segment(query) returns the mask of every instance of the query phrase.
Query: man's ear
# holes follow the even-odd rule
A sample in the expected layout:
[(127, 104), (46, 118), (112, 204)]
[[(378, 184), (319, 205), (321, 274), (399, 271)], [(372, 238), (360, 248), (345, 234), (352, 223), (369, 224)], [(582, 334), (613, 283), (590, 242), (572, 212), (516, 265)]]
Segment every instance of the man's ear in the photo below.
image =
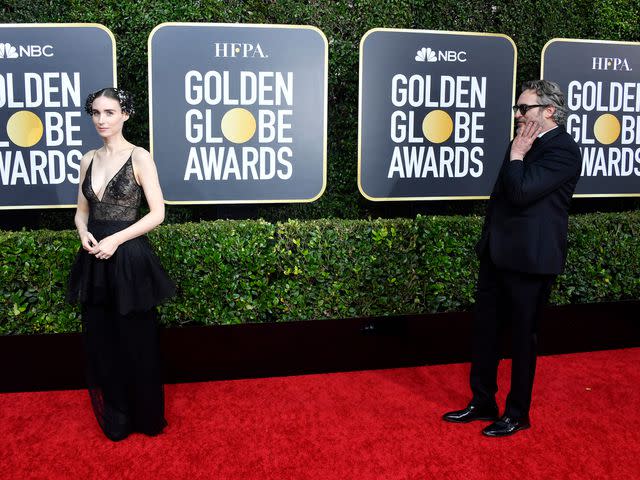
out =
[(544, 117), (548, 119), (552, 118), (556, 111), (556, 107), (552, 105), (551, 106), (547, 106), (544, 110)]

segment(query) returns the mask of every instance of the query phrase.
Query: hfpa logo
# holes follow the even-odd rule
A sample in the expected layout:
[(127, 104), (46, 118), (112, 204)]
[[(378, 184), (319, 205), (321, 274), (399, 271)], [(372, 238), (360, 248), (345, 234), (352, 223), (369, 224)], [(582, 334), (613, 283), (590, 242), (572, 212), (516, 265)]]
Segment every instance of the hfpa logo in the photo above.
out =
[(433, 50), (429, 47), (423, 47), (416, 52), (415, 61), (420, 62), (435, 62), (439, 61), (450, 62), (467, 62), (467, 53), (464, 51), (439, 51)]
[(216, 58), (222, 57), (227, 58), (257, 58), (255, 57), (264, 58), (268, 58), (268, 55), (265, 54), (259, 43), (253, 44), (249, 43), (217, 42), (214, 45), (214, 52)]
[(14, 59), (22, 57), (29, 57), (33, 58), (40, 57), (53, 57), (53, 47), (50, 45), (25, 45), (27, 46), (20, 45), (16, 47), (8, 43), (0, 42), (0, 59)]
[(632, 71), (632, 69), (629, 65), (627, 58), (607, 57), (592, 57), (592, 70), (604, 70), (627, 71)]

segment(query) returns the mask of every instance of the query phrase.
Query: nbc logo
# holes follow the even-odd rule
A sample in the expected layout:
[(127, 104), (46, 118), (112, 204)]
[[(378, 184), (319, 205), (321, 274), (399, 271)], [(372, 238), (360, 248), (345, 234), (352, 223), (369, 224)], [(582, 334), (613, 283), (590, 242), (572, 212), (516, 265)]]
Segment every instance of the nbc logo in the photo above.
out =
[(51, 45), (22, 45), (14, 46), (9, 43), (0, 42), (0, 59), (13, 59), (25, 57), (35, 58), (42, 57), (54, 57), (53, 46)]
[(433, 50), (429, 47), (423, 47), (417, 51), (415, 57), (415, 61), (420, 62), (435, 62), (439, 61), (450, 62), (467, 62), (467, 53), (464, 51), (437, 51)]
[(5, 59), (3, 58), (12, 59), (18, 58), (18, 52), (16, 48), (9, 43), (0, 43), (0, 59)]
[(436, 62), (437, 60), (436, 53), (430, 48), (423, 47), (416, 52), (415, 60), (419, 62)]

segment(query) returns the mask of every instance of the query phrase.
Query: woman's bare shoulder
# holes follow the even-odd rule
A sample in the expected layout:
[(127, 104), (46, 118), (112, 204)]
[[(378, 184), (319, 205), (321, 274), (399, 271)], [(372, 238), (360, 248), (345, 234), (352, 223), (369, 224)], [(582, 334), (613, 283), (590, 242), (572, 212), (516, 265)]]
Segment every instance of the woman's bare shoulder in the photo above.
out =
[(132, 153), (132, 162), (142, 165), (149, 162), (153, 162), (152, 158), (149, 152), (145, 148), (137, 146), (134, 146)]
[(94, 157), (96, 152), (97, 152), (97, 149), (94, 149), (87, 151), (82, 157), (80, 161), (80, 165), (85, 168), (88, 167), (88, 166)]

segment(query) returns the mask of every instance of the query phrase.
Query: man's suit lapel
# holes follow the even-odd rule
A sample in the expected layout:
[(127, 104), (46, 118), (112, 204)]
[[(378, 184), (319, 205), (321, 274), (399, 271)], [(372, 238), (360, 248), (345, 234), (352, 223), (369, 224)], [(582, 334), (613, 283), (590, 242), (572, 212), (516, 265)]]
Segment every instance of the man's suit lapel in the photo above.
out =
[(535, 153), (542, 148), (542, 146), (549, 142), (551, 140), (564, 132), (565, 130), (563, 126), (558, 126), (541, 137), (536, 139), (533, 143), (531, 148), (527, 154), (525, 155), (524, 160), (527, 163), (533, 161), (535, 161), (536, 157)]

